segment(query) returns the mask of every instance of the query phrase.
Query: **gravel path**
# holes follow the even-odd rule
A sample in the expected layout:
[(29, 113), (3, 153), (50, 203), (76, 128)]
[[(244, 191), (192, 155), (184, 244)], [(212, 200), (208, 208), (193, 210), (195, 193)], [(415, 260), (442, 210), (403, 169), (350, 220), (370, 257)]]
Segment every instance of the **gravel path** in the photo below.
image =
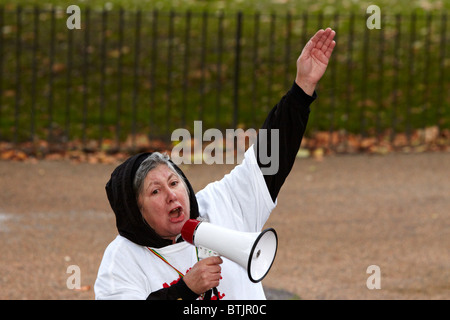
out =
[[(422, 154), (392, 154), (385, 156), (369, 156), (365, 155), (328, 157), (320, 161), (299, 158), (278, 199), (278, 205), (266, 225), (277, 229), (279, 240), (277, 257), (270, 273), (263, 282), (270, 299), (450, 299), (450, 153), (426, 153)], [(68, 161), (41, 161), (36, 163), (0, 161), (0, 299), (94, 299), (93, 286), (104, 249), (116, 235), (115, 222), (105, 195), (104, 186), (115, 165), (89, 164), (75, 164)], [(197, 191), (212, 180), (220, 178), (232, 168), (225, 165), (193, 165), (183, 169)], [(67, 289), (68, 269), (72, 264), (78, 266), (81, 273), (81, 290)], [(371, 274), (366, 272), (370, 265), (379, 266), (381, 289), (368, 290), (366, 283)]]

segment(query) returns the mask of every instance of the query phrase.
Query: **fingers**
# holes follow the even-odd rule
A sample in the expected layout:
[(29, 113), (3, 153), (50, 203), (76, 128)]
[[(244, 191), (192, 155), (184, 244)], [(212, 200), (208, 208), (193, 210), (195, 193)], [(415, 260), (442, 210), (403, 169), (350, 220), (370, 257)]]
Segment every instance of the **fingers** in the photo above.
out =
[(320, 34), (322, 35), (317, 39), (314, 49), (315, 48), (320, 50), (323, 47), (325, 42), (327, 39), (330, 32), (330, 28), (328, 28)]
[(318, 30), (315, 35), (311, 38), (305, 46), (302, 52), (303, 54), (304, 52), (307, 56), (311, 51), (312, 49), (316, 47), (319, 42), (325, 31), (322, 29), (320, 30)]
[(319, 59), (325, 61), (323, 57), (324, 56), (328, 59), (330, 58), (334, 48), (336, 44), (337, 43), (333, 40), (336, 34), (336, 32), (330, 28), (325, 29), (322, 33), (317, 32), (316, 35), (319, 35), (316, 40), (315, 46), (311, 49), (311, 51), (315, 50), (317, 55), (317, 51), (318, 51), (322, 52), (318, 55), (320, 57), (323, 52), (323, 54), (322, 59)]
[[(208, 271), (211, 275), (213, 280), (216, 279), (217, 279), (217, 286), (219, 281), (221, 278), (221, 269), (220, 264), (224, 263), (220, 256), (214, 256), (206, 259), (205, 259), (208, 267)], [(217, 277), (218, 275), (218, 279)]]
[(213, 257), (209, 257), (203, 260), (207, 263), (205, 264), (212, 265), (218, 265), (222, 263), (223, 261), (221, 257), (219, 256), (211, 256)]
[(315, 48), (320, 50), (325, 54), (328, 50), (329, 48), (332, 44), (334, 41), (333, 49), (335, 44), (334, 40), (333, 42), (334, 35), (335, 37), (336, 32), (330, 28), (327, 28), (323, 33), (316, 45)]
[(336, 44), (337, 43), (333, 40), (328, 47), (324, 53), (325, 55), (328, 59), (330, 58), (334, 48)]
[(313, 43), (316, 44), (320, 41), (322, 37), (325, 32), (325, 30), (321, 29), (316, 32), (316, 34), (309, 40)]
[(213, 257), (209, 257), (203, 260), (207, 267), (208, 268), (204, 271), (214, 276), (215, 275), (219, 274), (220, 277), (221, 269), (220, 264), (222, 264), (223, 260), (218, 256), (211, 256)]
[(329, 58), (336, 44), (333, 40), (336, 34), (336, 32), (330, 28), (324, 29), (326, 30), (321, 29), (317, 31), (315, 35), (313, 36), (303, 49), (303, 53), (309, 54), (314, 49), (320, 50)]

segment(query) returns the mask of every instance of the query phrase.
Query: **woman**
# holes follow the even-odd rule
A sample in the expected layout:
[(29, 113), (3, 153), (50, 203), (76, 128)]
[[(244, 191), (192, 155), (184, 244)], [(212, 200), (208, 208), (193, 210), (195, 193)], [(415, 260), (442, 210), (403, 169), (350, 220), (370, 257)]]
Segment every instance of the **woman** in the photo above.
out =
[[(106, 186), (107, 197), (115, 214), (119, 234), (107, 248), (100, 266), (95, 286), (96, 299), (266, 299), (261, 283), (252, 283), (248, 278), (246, 270), (226, 258), (212, 257), (199, 260), (197, 250), (179, 237), (183, 225), (190, 218), (207, 219), (210, 223), (245, 232), (260, 232), (275, 206), (278, 193), (292, 167), (304, 133), (310, 110), (309, 106), (316, 98), (315, 87), (325, 71), (335, 44), (333, 40), (335, 32), (329, 28), (317, 32), (306, 45), (297, 61), (297, 73), (293, 86), (269, 114), (262, 129), (279, 129), (279, 171), (272, 175), (262, 175), (263, 166), (253, 145), (246, 151), (244, 161), (222, 179), (210, 184), (196, 194), (182, 171), (165, 156), (158, 153), (146, 153), (135, 155), (116, 168)], [(270, 153), (270, 142), (266, 148)], [(257, 138), (256, 147), (261, 142)]]

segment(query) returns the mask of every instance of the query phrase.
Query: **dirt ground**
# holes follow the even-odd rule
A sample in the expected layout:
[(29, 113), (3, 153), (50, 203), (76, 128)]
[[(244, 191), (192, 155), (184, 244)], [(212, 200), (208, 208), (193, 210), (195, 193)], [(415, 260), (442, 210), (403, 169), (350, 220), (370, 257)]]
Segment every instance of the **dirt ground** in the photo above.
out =
[[(278, 253), (272, 269), (262, 283), (270, 290), (288, 292), (292, 294), (277, 297), (304, 299), (450, 299), (450, 153), (442, 153), (337, 156), (327, 157), (321, 162), (311, 159), (298, 159), (280, 194), (277, 207), (266, 225), (276, 229), (279, 237)], [(103, 252), (110, 241), (116, 236), (115, 221), (106, 198), (104, 186), (115, 165), (93, 164), (75, 164), (69, 161), (10, 162), (0, 161), (0, 299), (94, 299), (93, 287)], [(183, 169), (196, 190), (221, 177), (232, 168), (225, 165), (192, 165)], [(81, 274), (81, 290), (68, 290), (67, 281), (72, 274), (68, 266), (78, 266)], [(375, 274), (366, 271), (371, 264), (379, 267), (380, 289), (367, 289), (367, 279)]]

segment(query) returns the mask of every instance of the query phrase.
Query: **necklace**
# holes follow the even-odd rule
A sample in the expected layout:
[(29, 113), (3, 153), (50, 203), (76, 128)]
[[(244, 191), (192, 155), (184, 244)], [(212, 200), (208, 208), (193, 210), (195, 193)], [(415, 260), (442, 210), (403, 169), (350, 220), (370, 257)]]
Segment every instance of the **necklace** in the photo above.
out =
[[(181, 272), (170, 263), (159, 253), (154, 249), (147, 247), (150, 252), (151, 252), (157, 257), (168, 265), (177, 272), (180, 276), (182, 279), (184, 276), (185, 275)], [(197, 261), (199, 261), (198, 255), (198, 251), (197, 247), (194, 247), (196, 251)]]

